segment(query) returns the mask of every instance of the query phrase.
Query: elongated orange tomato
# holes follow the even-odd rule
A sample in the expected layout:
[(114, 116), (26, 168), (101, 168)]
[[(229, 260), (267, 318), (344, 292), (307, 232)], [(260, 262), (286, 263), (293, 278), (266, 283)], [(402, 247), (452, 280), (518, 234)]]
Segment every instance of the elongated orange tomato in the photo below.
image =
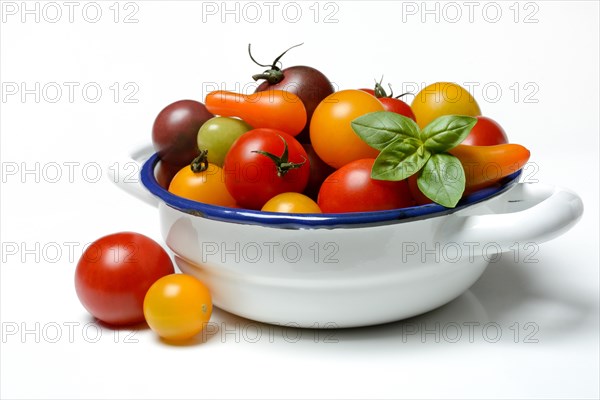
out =
[(501, 145), (484, 146), (459, 145), (449, 150), (450, 153), (458, 158), (463, 166), (465, 172), (466, 182), (466, 191), (472, 191), (494, 183), (500, 179), (509, 175), (519, 170), (526, 164), (530, 157), (530, 153), (528, 149), (518, 144), (499, 144)]
[(239, 117), (254, 128), (268, 128), (280, 130), (294, 136), (301, 132), (307, 121), (307, 115), (305, 107), (300, 98), (293, 93), (281, 90), (272, 89), (247, 95), (221, 90), (212, 92), (207, 95), (205, 101), (206, 108), (213, 114), (230, 117)]

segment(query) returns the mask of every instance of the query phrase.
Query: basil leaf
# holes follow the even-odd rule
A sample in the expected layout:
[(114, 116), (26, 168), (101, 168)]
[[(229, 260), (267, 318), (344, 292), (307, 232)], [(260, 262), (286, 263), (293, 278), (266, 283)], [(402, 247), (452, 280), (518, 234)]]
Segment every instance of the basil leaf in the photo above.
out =
[(410, 138), (419, 140), (419, 126), (411, 119), (396, 113), (385, 111), (378, 111), (369, 113), (357, 118), (351, 122), (352, 128), (357, 135), (370, 146), (378, 150), (382, 150), (396, 140)]
[(372, 168), (371, 175), (373, 179), (392, 181), (397, 181), (405, 179), (419, 171), (427, 161), (432, 154), (424, 148), (420, 140), (412, 138), (402, 140), (396, 140), (383, 149), (377, 158)]
[(423, 129), (421, 133), (421, 139), (424, 143), (425, 148), (432, 152), (439, 153), (444, 152), (454, 147), (462, 142), (466, 138), (477, 121), (476, 118), (465, 116), (443, 116), (434, 120)]
[(441, 153), (443, 154), (434, 154), (429, 158), (417, 180), (417, 185), (423, 194), (433, 201), (443, 206), (450, 208), (454, 208), (462, 196), (465, 188), (465, 173), (459, 159), (449, 154)]

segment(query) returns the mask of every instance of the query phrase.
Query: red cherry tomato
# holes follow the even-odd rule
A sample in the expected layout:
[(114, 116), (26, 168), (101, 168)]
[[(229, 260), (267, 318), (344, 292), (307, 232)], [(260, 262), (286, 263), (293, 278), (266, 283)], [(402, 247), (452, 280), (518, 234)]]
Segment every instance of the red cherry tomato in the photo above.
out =
[(146, 293), (152, 284), (161, 277), (174, 273), (174, 267), (168, 254), (158, 243), (143, 235), (132, 232), (122, 232), (102, 237), (91, 244), (84, 252), (78, 263), (75, 274), (75, 284), (76, 292), (83, 306), (96, 318), (109, 324), (116, 325), (126, 325), (144, 322), (143, 303)]
[(236, 140), (226, 155), (223, 168), (225, 179), (225, 185), (240, 207), (260, 210), (268, 200), (281, 193), (290, 192), (302, 192), (306, 186), (308, 180), (310, 165), (306, 152), (300, 143), (293, 137), (284, 132), (272, 129), (255, 129), (245, 133)]
[(406, 103), (398, 98), (393, 97), (393, 94), (387, 95), (386, 91), (383, 88), (380, 83), (376, 83), (375, 90), (371, 89), (361, 89), (359, 90), (364, 91), (374, 96), (381, 102), (383, 106), (386, 111), (394, 112), (398, 114), (403, 115), (410, 118), (416, 122), (416, 118), (410, 106)]
[(415, 205), (423, 205), (433, 203), (433, 201), (424, 195), (421, 191), (418, 186), (417, 180), (420, 173), (415, 173), (407, 179), (409, 187), (410, 192), (412, 196), (415, 200)]
[(323, 213), (337, 213), (354, 212), (375, 211), (402, 208), (414, 205), (414, 201), (410, 193), (407, 181), (384, 181), (371, 179), (371, 170), (375, 159), (360, 159), (347, 164), (332, 174), (323, 182), (318, 198), (318, 204)]
[(508, 143), (508, 138), (502, 127), (495, 121), (489, 117), (481, 116), (477, 116), (477, 122), (469, 134), (462, 143), (467, 145), (488, 146)]

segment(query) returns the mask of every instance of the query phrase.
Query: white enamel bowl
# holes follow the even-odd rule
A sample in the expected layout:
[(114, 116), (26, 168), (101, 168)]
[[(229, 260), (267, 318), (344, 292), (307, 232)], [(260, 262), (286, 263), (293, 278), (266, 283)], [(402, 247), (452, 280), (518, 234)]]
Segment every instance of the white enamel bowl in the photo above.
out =
[(237, 315), (262, 322), (312, 328), (317, 327), (333, 328), (366, 326), (394, 321), (417, 315), (441, 306), (465, 292), (481, 275), (487, 266), (498, 254), (520, 246), (547, 241), (565, 232), (577, 222), (583, 211), (582, 200), (571, 191), (549, 185), (518, 183), (518, 173), (506, 180), (502, 186), (476, 193), (454, 211), (438, 206), (422, 206), (388, 212), (320, 216), (266, 213), (205, 205), (176, 197), (158, 185), (153, 174), (157, 158), (147, 147), (132, 154), (133, 159), (143, 164), (140, 184), (119, 183), (123, 188), (143, 200), (158, 206), (162, 234), (182, 272), (196, 276), (210, 288), (215, 306)]

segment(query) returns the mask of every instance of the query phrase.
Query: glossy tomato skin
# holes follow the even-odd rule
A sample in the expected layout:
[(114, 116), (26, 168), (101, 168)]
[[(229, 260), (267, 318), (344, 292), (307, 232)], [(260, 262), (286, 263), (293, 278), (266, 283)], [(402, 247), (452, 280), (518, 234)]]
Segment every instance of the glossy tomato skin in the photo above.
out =
[(172, 274), (163, 277), (156, 281), (148, 290), (143, 303), (144, 314), (147, 322), (151, 329), (164, 339), (172, 341), (180, 341), (192, 338), (204, 329), (210, 319), (212, 311), (212, 299), (208, 288), (197, 279), (189, 275), (181, 274)]
[(198, 133), (197, 138), (197, 144), (199, 149), (208, 151), (207, 157), (207, 161), (222, 168), (225, 156), (231, 146), (236, 139), (244, 133), (253, 128), (245, 122), (239, 119), (227, 117), (214, 117), (203, 124)]
[(415, 205), (424, 205), (429, 204), (434, 202), (424, 195), (419, 188), (417, 180), (420, 173), (415, 173), (407, 179), (410, 192), (412, 196), (415, 200)]
[(190, 166), (183, 167), (173, 178), (170, 183), (168, 191), (178, 196), (202, 203), (227, 207), (235, 207), (235, 201), (228, 191), (225, 185), (223, 171), (219, 166), (209, 163), (207, 170), (200, 172), (194, 172)]
[(408, 207), (414, 205), (414, 201), (412, 197), (406, 180), (393, 182), (376, 180), (370, 177), (374, 159), (361, 159), (349, 163), (332, 174), (324, 181), (318, 196), (318, 204), (323, 213), (338, 213), (355, 212), (378, 211)]
[[(278, 194), (288, 192), (302, 192), (306, 186), (310, 169), (310, 164), (306, 152), (300, 143), (293, 137), (282, 131), (272, 129), (260, 128), (245, 133), (236, 140), (226, 155), (223, 169), (226, 187), (235, 200), (239, 207), (260, 210), (267, 201)], [(287, 144), (290, 163), (303, 164), (298, 168), (289, 170), (279, 177), (275, 162), (265, 155), (255, 152), (260, 151), (269, 153), (279, 157), (284, 153), (284, 140)]]
[(322, 101), (314, 112), (310, 127), (311, 143), (318, 156), (326, 163), (336, 169), (356, 160), (366, 158), (375, 158), (379, 152), (368, 145), (352, 130), (351, 123), (354, 119), (368, 113), (384, 110), (383, 105), (374, 96), (359, 90), (344, 90), (332, 94)]
[(368, 89), (362, 88), (361, 91), (364, 91), (374, 96), (381, 102), (385, 110), (406, 116), (416, 122), (416, 118), (411, 108), (408, 104), (401, 100), (396, 98), (390, 97), (376, 97), (375, 92), (373, 89)]
[(132, 232), (121, 232), (102, 237), (86, 248), (77, 265), (75, 275), (75, 284), (76, 292), (83, 306), (96, 318), (111, 325), (128, 325), (144, 322), (143, 301), (147, 291), (154, 282), (164, 276), (174, 273), (174, 269), (171, 259), (163, 248), (153, 240), (143, 235)]
[(482, 114), (479, 105), (470, 93), (465, 89), (457, 84), (449, 82), (437, 82), (426, 87), (417, 94), (411, 103), (411, 107), (416, 119), (418, 125), (423, 128), (438, 117), (446, 115), (451, 115), (478, 116)]
[(324, 180), (336, 170), (334, 169), (319, 158), (311, 144), (305, 143), (302, 145), (307, 154), (310, 165), (310, 171), (307, 185), (303, 193), (312, 199), (316, 201), (317, 199), (320, 188)]
[(177, 166), (170, 164), (160, 160), (156, 166), (155, 173), (156, 179), (159, 185), (165, 189), (168, 189), (170, 183), (173, 178), (181, 168)]
[(271, 84), (267, 81), (262, 82), (254, 92), (258, 92), (270, 89), (278, 89), (287, 91), (293, 93), (299, 97), (305, 105), (307, 116), (307, 121), (305, 127), (296, 137), (301, 143), (310, 143), (309, 127), (311, 119), (315, 109), (322, 100), (334, 92), (334, 88), (330, 81), (323, 73), (316, 69), (308, 66), (293, 66), (282, 70), (284, 78), (279, 83)]
[(214, 116), (206, 108), (202, 103), (191, 100), (182, 100), (173, 103), (164, 108), (158, 115), (155, 120), (152, 130), (152, 139), (155, 150), (159, 155), (160, 159), (172, 165), (176, 168), (180, 168), (189, 163), (200, 153), (196, 143), (198, 131), (205, 122)]
[(208, 93), (205, 99), (207, 109), (216, 114), (229, 117), (239, 117), (252, 127), (257, 128), (277, 129), (294, 136), (300, 133), (307, 123), (307, 115), (305, 106), (301, 99), (293, 93), (277, 89), (270, 89), (267, 91), (254, 93), (250, 95), (219, 90)]
[(261, 211), (287, 213), (322, 213), (317, 203), (307, 196), (299, 193), (289, 192), (291, 193), (282, 193), (272, 198), (262, 207)]
[(488, 146), (508, 143), (508, 138), (503, 128), (495, 121), (489, 117), (481, 116), (477, 116), (477, 122), (469, 134), (461, 144), (480, 146)]
[(416, 118), (410, 106), (402, 100), (394, 98), (385, 97), (377, 99), (383, 104), (385, 110), (388, 111), (403, 115), (411, 119), (416, 122)]

